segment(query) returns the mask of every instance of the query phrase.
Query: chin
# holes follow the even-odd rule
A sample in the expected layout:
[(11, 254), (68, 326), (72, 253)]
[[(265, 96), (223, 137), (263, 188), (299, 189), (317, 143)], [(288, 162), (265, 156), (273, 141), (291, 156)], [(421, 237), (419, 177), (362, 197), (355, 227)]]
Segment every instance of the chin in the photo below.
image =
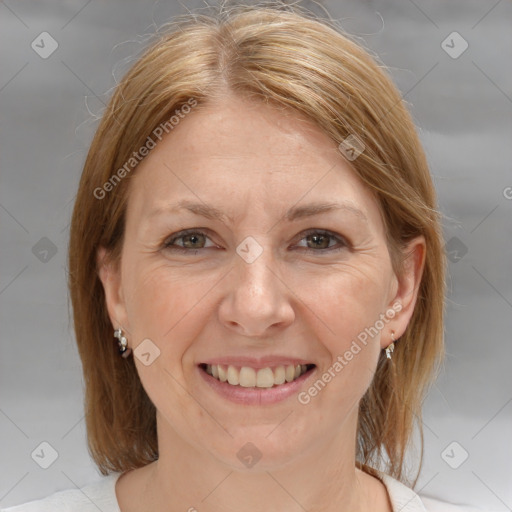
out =
[(257, 472), (278, 470), (295, 463), (296, 459), (303, 453), (310, 444), (307, 439), (297, 436), (291, 436), (284, 426), (283, 432), (277, 432), (287, 421), (280, 426), (259, 425), (254, 427), (245, 427), (238, 433), (230, 432), (234, 436), (219, 446), (218, 444), (215, 450), (209, 449), (215, 458), (232, 469), (241, 472)]

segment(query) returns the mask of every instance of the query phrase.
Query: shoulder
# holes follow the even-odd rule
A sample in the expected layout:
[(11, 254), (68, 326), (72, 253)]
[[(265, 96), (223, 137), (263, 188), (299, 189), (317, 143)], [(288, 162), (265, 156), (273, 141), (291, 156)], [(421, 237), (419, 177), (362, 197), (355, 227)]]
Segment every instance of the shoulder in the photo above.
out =
[[(484, 509), (478, 508), (473, 507), (468, 505), (458, 505), (449, 503), (430, 497), (422, 496), (421, 498), (426, 508), (427, 512), (484, 512)], [(485, 512), (491, 512), (491, 509), (486, 509)]]
[(414, 491), (399, 481), (385, 474), (381, 474), (380, 477), (387, 489), (393, 507), (393, 511), (408, 512), (482, 512), (477, 509), (464, 505), (456, 505), (438, 500), (434, 498), (420, 496)]
[(47, 497), (0, 510), (0, 512), (98, 512), (98, 509), (104, 512), (120, 512), (115, 491), (115, 484), (121, 473), (112, 473), (98, 481), (89, 484), (79, 489), (70, 489), (57, 492)]
[(386, 487), (394, 511), (409, 512), (430, 512), (432, 511), (427, 511), (420, 498), (414, 491), (399, 481), (385, 474), (381, 474), (379, 477)]

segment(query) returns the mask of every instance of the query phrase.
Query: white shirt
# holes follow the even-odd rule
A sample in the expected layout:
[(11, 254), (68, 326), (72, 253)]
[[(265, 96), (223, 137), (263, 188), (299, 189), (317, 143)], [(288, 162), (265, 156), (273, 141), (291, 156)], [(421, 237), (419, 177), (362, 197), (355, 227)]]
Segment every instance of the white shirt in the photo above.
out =
[[(99, 512), (121, 512), (117, 500), (115, 489), (116, 482), (122, 473), (112, 473), (100, 480), (87, 485), (79, 489), (71, 489), (57, 492), (45, 498), (28, 502), (23, 504), (3, 509), (0, 512)], [(381, 475), (382, 481), (387, 489), (394, 512), (468, 512), (472, 509), (467, 507), (463, 508), (428, 498), (421, 499), (415, 492), (400, 482), (387, 475)]]

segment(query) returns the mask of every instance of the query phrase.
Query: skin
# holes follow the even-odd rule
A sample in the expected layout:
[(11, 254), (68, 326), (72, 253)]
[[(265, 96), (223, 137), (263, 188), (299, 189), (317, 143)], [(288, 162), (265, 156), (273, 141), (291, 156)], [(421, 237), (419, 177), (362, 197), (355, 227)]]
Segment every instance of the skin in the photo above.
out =
[[(124, 474), (117, 482), (116, 491), (122, 512), (147, 510), (160, 511), (197, 509), (211, 512), (336, 511), (392, 511), (386, 489), (381, 481), (354, 468), (358, 403), (371, 382), (381, 350), (404, 333), (413, 311), (424, 262), (424, 238), (411, 241), (404, 274), (394, 275), (379, 206), (327, 135), (299, 115), (234, 97), (226, 97), (188, 115), (155, 147), (140, 165), (130, 185), (123, 250), (120, 265), (110, 264), (103, 249), (98, 252), (99, 273), (105, 289), (108, 309), (113, 326), (122, 327), (133, 350), (148, 337), (161, 353), (148, 367), (135, 357), (138, 374), (157, 411), (159, 461)], [(226, 355), (246, 356), (281, 355), (301, 357), (317, 365), (314, 375), (303, 385), (306, 390), (346, 351), (359, 334), (399, 301), (403, 309), (305, 406), (294, 396), (273, 405), (239, 405), (220, 397), (200, 379), (197, 364), (206, 359)], [(151, 211), (183, 199), (214, 205), (233, 219), (222, 221), (185, 212), (150, 216)], [(350, 210), (333, 211), (288, 222), (283, 218), (287, 209), (319, 201), (345, 202), (363, 213), (365, 220)], [(236, 247), (250, 235), (264, 250), (256, 260), (249, 264), (237, 254)], [(252, 442), (263, 456), (251, 469), (244, 466), (236, 454), (247, 442)], [(178, 238), (172, 243), (189, 251), (183, 254), (164, 247), (163, 243), (187, 228), (203, 228), (194, 241)], [(349, 243), (328, 237), (315, 245), (314, 237), (303, 233), (310, 229), (329, 230)]]

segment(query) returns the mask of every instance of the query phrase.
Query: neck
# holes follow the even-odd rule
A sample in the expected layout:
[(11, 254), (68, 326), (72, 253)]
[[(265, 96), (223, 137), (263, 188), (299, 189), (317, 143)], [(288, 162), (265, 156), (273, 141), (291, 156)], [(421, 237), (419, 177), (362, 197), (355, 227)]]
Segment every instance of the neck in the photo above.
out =
[(157, 428), (159, 444), (159, 460), (150, 465), (142, 498), (145, 505), (157, 512), (207, 510), (211, 512), (277, 512), (306, 510), (310, 512), (353, 512), (372, 509), (363, 487), (368, 477), (355, 468), (355, 441), (357, 422), (357, 411), (345, 421), (343, 426), (329, 439), (318, 440), (305, 451), (286, 463), (270, 467), (257, 464), (249, 470), (243, 471), (220, 461), (207, 451), (186, 443), (165, 419), (157, 414)]

